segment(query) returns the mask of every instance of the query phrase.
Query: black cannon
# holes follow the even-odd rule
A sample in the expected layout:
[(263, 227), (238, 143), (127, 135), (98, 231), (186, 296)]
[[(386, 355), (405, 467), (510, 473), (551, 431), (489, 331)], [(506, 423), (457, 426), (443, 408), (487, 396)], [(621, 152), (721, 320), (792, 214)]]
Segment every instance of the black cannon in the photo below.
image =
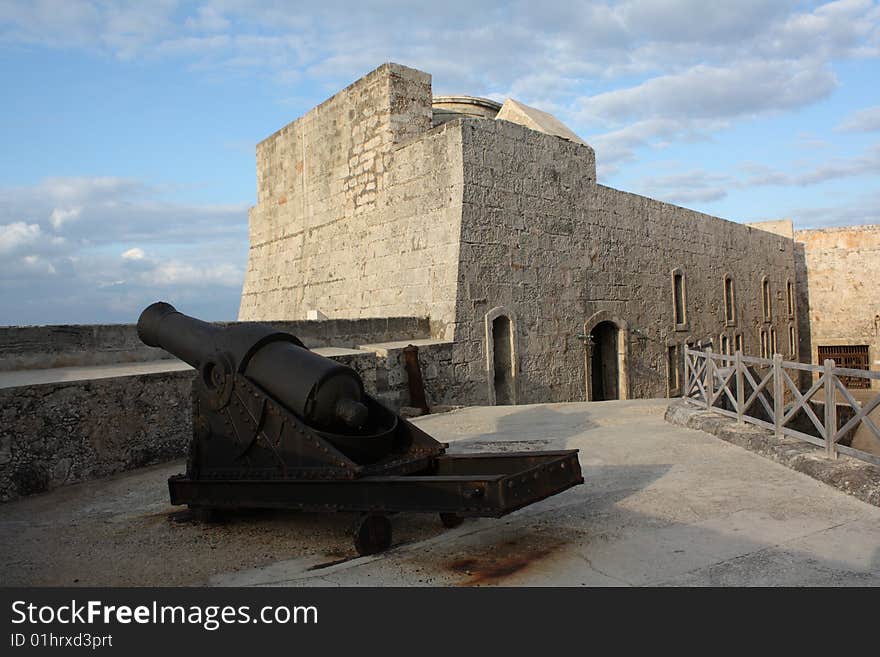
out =
[(386, 514), (405, 511), (438, 513), (445, 527), (455, 527), (466, 516), (499, 517), (583, 482), (576, 450), (464, 455), (445, 455), (447, 447), (369, 396), (355, 370), (310, 351), (295, 337), (264, 324), (244, 323), (222, 328), (184, 315), (165, 302), (157, 302), (145, 309), (138, 320), (138, 335), (146, 345), (163, 348), (198, 370), (193, 385), (193, 434), (185, 474), (169, 478), (171, 504), (185, 504), (200, 512), (228, 508), (286, 508), (310, 511), (354, 511), (362, 514), (355, 530), (355, 546), (360, 555), (382, 551), (391, 544), (391, 527)]

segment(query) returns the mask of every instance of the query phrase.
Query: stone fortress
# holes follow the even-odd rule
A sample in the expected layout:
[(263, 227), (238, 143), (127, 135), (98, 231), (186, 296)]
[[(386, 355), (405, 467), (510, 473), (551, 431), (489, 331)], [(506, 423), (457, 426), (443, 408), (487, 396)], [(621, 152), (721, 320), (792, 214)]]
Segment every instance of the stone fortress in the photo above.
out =
[(309, 317), (429, 316), (433, 341), (449, 345), (453, 374), (441, 402), (480, 404), (588, 400), (676, 395), (681, 383), (682, 345), (699, 343), (729, 352), (800, 354), (796, 301), (796, 251), (793, 239), (597, 184), (594, 150), (550, 115), (509, 100), (503, 105), (471, 97), (433, 97), (429, 74), (386, 63), (265, 140), (257, 146), (258, 205), (250, 213), (250, 255), (239, 320), (305, 319)]
[[(880, 226), (794, 231), (790, 220), (743, 225), (597, 184), (594, 150), (552, 116), (509, 99), (504, 104), (467, 96), (433, 97), (430, 75), (395, 64), (384, 64), (257, 145), (257, 204), (250, 212), (250, 252), (238, 321), (265, 321), (298, 335), (308, 347), (357, 369), (370, 392), (392, 408), (412, 405), (404, 348), (416, 345), (428, 406), (510, 404), (675, 396), (681, 393), (684, 344), (817, 363), (822, 357), (849, 358), (847, 365), (875, 369), (880, 358), (880, 310), (868, 292), (880, 271)], [(138, 341), (134, 325), (0, 327), (0, 501), (173, 458), (185, 453), (191, 432), (189, 390), (193, 369)]]

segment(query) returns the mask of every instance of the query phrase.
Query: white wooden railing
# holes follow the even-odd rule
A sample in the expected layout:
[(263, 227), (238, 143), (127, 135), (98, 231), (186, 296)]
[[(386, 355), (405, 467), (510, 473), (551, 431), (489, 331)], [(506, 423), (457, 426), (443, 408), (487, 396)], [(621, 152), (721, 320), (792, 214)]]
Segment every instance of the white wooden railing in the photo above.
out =
[[(834, 458), (841, 453), (880, 465), (880, 457), (839, 443), (841, 439), (860, 425), (865, 425), (880, 442), (880, 429), (868, 415), (880, 405), (880, 392), (867, 401), (859, 403), (841, 381), (840, 376), (880, 379), (880, 372), (867, 371), (836, 367), (834, 360), (825, 360), (823, 366), (786, 361), (778, 354), (771, 359), (744, 356), (738, 351), (735, 355), (715, 354), (710, 349), (703, 351), (686, 347), (684, 351), (684, 397), (693, 399), (715, 412), (773, 430), (779, 436), (791, 436), (825, 448), (827, 455)], [(842, 398), (853, 409), (854, 416), (838, 427), (837, 404)], [(787, 426), (801, 410), (810, 422), (810, 433)], [(798, 372), (809, 372), (812, 383), (803, 393), (796, 383)], [(824, 403), (821, 419), (810, 404), (813, 400)]]

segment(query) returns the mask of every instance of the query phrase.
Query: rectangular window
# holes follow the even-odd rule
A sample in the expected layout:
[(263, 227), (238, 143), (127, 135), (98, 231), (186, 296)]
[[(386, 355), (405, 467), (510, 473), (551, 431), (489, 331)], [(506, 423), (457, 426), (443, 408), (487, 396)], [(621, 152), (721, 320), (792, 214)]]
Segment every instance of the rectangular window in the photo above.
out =
[(775, 327), (772, 327), (770, 331), (770, 343), (771, 353), (767, 357), (771, 357), (777, 353), (778, 353), (777, 337), (777, 333)]
[(678, 349), (677, 345), (671, 345), (667, 347), (667, 361), (668, 383), (669, 397), (680, 395), (679, 384), (679, 366)]
[(793, 326), (789, 325), (788, 329), (789, 341), (789, 353), (794, 357), (796, 357), (798, 353), (795, 337), (795, 331)]
[(743, 338), (742, 334), (736, 334), (734, 338), (735, 351), (743, 352)]
[(721, 348), (721, 352), (726, 355), (730, 355), (730, 338), (726, 335), (722, 335), (720, 340)]
[[(869, 350), (868, 345), (835, 345), (831, 346), (818, 346), (818, 364), (823, 364), (825, 359), (831, 359), (835, 361), (835, 366), (849, 369), (864, 370), (869, 370)], [(844, 386), (849, 389), (857, 389), (870, 388), (870, 379), (861, 377), (840, 375), (839, 379)]]
[(734, 306), (735, 302), (734, 291), (734, 286), (732, 278), (728, 276), (724, 280), (724, 295), (725, 315), (725, 319), (728, 324), (733, 324), (735, 320), (735, 313)]
[(790, 319), (794, 317), (794, 307), (793, 284), (789, 280), (786, 287), (787, 293), (787, 306), (788, 316)]
[(680, 272), (676, 270), (673, 274), (674, 315), (674, 322), (676, 326), (683, 326), (686, 322), (686, 309), (684, 275)]
[(760, 336), (760, 358), (768, 358), (769, 346), (768, 335), (767, 330), (761, 329)]

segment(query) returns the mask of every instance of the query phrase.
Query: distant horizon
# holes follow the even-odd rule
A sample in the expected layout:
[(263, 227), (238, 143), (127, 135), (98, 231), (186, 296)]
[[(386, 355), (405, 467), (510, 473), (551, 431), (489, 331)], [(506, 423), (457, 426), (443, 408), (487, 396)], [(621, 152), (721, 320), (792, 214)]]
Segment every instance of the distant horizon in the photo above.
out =
[(6, 157), (0, 163), (0, 320), (2, 326), (133, 323), (144, 306), (161, 298), (210, 321), (236, 320), (248, 249), (247, 208), (255, 204), (255, 145), (382, 63), (392, 61), (431, 73), (435, 95), (466, 94), (501, 101), (510, 97), (553, 114), (596, 149), (599, 183), (742, 223), (790, 218), (798, 229), (880, 223), (880, 3), (870, 0), (811, 2), (748, 0), (736, 4), (649, 0), (574, 5), (568, 2), (458, 3), (422, 7), (404, 3), (352, 4), (331, 0), (303, 11), (263, 0), (236, 0), (123, 4), (43, 0), (0, 4), (0, 47), (9, 102), (0, 108)]

